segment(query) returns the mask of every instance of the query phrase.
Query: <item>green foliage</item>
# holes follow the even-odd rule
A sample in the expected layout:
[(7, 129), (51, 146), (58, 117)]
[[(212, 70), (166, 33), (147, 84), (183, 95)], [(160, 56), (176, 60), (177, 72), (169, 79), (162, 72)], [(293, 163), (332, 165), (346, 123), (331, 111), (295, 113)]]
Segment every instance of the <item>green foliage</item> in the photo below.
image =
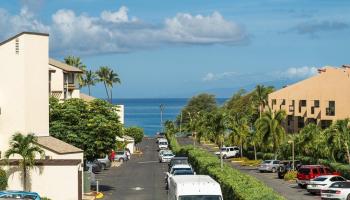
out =
[(8, 178), (6, 173), (5, 170), (4, 170), (0, 168), (0, 190), (6, 190), (6, 189), (8, 185)]
[(284, 177), (284, 180), (288, 181), (295, 180), (296, 180), (297, 176), (297, 171), (293, 170), (289, 170), (289, 172), (288, 170)]
[(144, 130), (142, 128), (136, 127), (129, 127), (124, 129), (124, 134), (134, 138), (136, 144), (141, 142), (144, 136)]
[(41, 197), (41, 200), (52, 200), (49, 198), (45, 197)]
[(105, 101), (97, 99), (90, 102), (86, 102), (80, 99), (71, 99), (67, 100), (62, 103), (58, 103), (58, 101), (51, 97), (50, 102), (50, 135), (84, 150), (84, 155), (88, 160), (92, 160), (102, 155), (106, 154), (115, 147), (116, 141), (116, 135), (121, 136), (122, 135), (120, 122), (115, 107), (111, 104)]
[(202, 149), (194, 149), (191, 145), (181, 148), (177, 142), (175, 137), (167, 137), (174, 152), (180, 153), (183, 155), (187, 155), (192, 166), (198, 174), (205, 174), (209, 175), (217, 181), (218, 181), (221, 187), (223, 193), (224, 199), (241, 200), (265, 199), (270, 200), (280, 200), (285, 199), (277, 194), (270, 188), (255, 178), (251, 176), (245, 174), (225, 164), (223, 170), (221, 170), (220, 165), (220, 160), (214, 155)]

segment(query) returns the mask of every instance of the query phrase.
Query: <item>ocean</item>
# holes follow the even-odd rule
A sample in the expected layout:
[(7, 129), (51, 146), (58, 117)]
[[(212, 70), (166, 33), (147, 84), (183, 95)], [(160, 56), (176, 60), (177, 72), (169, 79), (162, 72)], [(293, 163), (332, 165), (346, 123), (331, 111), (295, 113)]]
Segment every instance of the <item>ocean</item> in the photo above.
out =
[[(161, 131), (160, 105), (163, 104), (163, 123), (167, 120), (175, 120), (177, 115), (179, 114), (181, 110), (187, 103), (189, 99), (185, 98), (152, 98), (144, 99), (139, 98), (135, 99), (113, 99), (113, 104), (123, 104), (124, 106), (125, 127), (136, 126), (140, 127), (144, 129), (145, 135), (152, 136)], [(223, 98), (217, 98), (217, 104), (222, 105), (227, 99)]]

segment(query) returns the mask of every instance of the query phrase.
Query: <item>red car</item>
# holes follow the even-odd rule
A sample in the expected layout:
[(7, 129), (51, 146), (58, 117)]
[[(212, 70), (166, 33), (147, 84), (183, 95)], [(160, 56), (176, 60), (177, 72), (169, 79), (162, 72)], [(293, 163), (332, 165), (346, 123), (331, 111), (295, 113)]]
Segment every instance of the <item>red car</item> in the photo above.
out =
[(310, 180), (322, 175), (340, 175), (340, 173), (336, 172), (332, 172), (329, 168), (322, 165), (303, 165), (298, 169), (297, 178), (297, 182), (300, 187), (305, 188), (309, 184)]

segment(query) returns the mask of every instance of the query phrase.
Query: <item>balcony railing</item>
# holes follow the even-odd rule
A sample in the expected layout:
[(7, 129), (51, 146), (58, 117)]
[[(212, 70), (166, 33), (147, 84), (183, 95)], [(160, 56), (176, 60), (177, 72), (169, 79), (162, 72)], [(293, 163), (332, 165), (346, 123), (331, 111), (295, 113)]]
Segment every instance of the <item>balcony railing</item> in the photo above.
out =
[(65, 89), (66, 88), (70, 90), (72, 90), (76, 89), (76, 87), (74, 83), (69, 83), (65, 85)]

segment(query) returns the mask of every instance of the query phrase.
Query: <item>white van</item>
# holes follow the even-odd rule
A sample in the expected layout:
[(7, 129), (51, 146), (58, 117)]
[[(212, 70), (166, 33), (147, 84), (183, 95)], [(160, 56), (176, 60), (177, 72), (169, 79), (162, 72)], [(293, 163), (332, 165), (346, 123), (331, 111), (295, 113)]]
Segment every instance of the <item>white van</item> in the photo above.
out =
[(219, 184), (209, 176), (205, 175), (177, 175), (179, 176), (174, 176), (170, 178), (170, 182), (168, 194), (168, 200), (183, 200), (187, 199), (196, 200), (223, 200), (221, 189)]
[(165, 139), (160, 139), (158, 143), (159, 150), (168, 149), (168, 141)]

